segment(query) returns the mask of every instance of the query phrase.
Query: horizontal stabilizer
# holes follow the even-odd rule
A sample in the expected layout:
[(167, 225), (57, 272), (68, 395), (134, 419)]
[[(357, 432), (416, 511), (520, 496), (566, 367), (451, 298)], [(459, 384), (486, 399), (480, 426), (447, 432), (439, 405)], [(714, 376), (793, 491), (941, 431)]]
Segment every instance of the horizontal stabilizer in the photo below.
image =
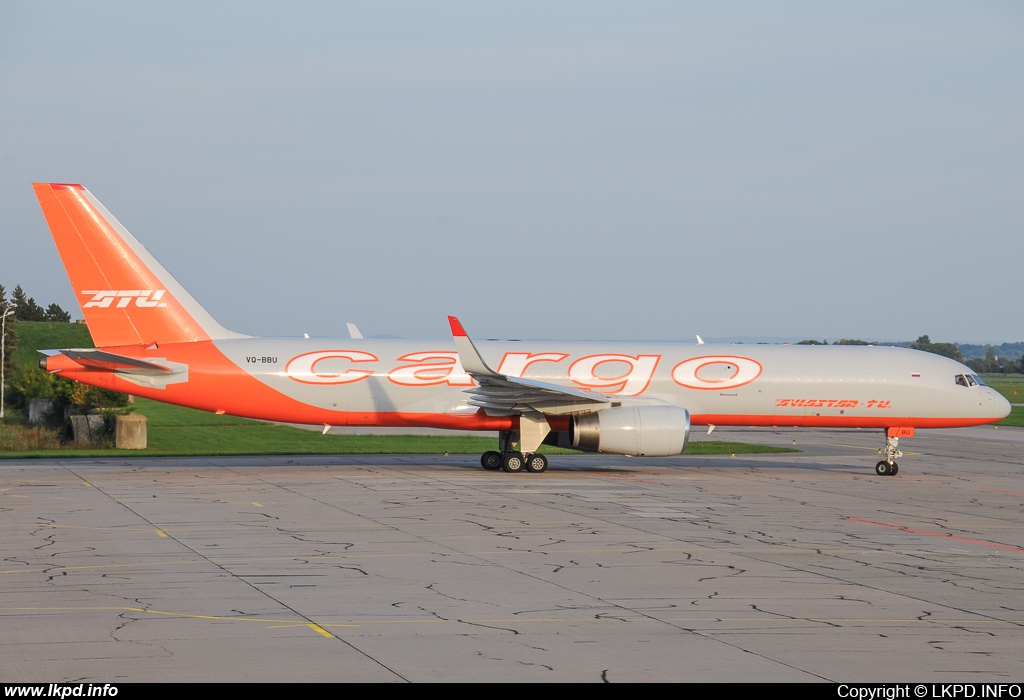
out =
[(66, 349), (59, 352), (76, 363), (88, 368), (103, 371), (158, 373), (159, 374), (169, 374), (176, 371), (169, 367), (145, 360), (134, 358), (96, 349)]

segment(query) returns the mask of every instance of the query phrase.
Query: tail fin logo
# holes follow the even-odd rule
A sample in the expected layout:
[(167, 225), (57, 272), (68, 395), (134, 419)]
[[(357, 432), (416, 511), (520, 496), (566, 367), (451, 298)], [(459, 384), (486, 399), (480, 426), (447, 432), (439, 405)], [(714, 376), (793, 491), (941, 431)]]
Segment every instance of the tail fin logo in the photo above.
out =
[(161, 301), (167, 290), (159, 290), (82, 290), (81, 295), (91, 295), (91, 300), (83, 304), (83, 309), (92, 308), (110, 308), (117, 299), (116, 308), (125, 308), (129, 306), (134, 298), (135, 306), (142, 308), (162, 308), (168, 305)]

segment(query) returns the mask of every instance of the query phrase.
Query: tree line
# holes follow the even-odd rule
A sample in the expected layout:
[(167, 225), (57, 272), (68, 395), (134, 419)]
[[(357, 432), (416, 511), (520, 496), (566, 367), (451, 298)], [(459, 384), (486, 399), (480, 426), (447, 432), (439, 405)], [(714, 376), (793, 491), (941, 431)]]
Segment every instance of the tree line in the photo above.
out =
[[(27, 296), (20, 284), (13, 289), (10, 302), (16, 304), (15, 319), (22, 321), (43, 321), (71, 323), (71, 314), (65, 311), (57, 303), (52, 303), (44, 309), (36, 303), (35, 299)], [(0, 308), (6, 308), (7, 302), (5, 297), (6, 293), (4, 286), (0, 284)]]
[[(1024, 353), (1015, 358), (1007, 355), (997, 356), (994, 346), (988, 345), (984, 357), (973, 357), (965, 359), (961, 345), (956, 343), (940, 342), (933, 342), (928, 335), (922, 335), (916, 341), (905, 343), (886, 343), (882, 344), (919, 350), (944, 356), (966, 365), (976, 372), (989, 374), (1006, 373), (1024, 373)], [(834, 345), (871, 345), (872, 343), (857, 339), (842, 339), (831, 344)], [(821, 341), (810, 339), (799, 341), (797, 345), (829, 345), (827, 340)], [(1000, 347), (1013, 349), (1023, 344), (1019, 343), (1005, 343)]]
[(977, 373), (995, 374), (1002, 373), (1024, 373), (1024, 354), (1017, 358), (1006, 356), (997, 356), (994, 347), (989, 345), (983, 357), (964, 358), (962, 346), (955, 343), (935, 343), (931, 341), (928, 335), (923, 335), (913, 342), (906, 345), (908, 347), (945, 356), (965, 364)]
[(13, 364), (12, 355), (17, 348), (19, 339), (16, 327), (17, 321), (43, 321), (71, 323), (71, 314), (63, 310), (58, 304), (54, 303), (43, 309), (32, 297), (28, 297), (20, 284), (15, 287), (8, 302), (6, 288), (0, 283), (0, 314), (4, 314), (8, 309), (8, 303), (16, 304), (13, 314), (7, 317), (4, 327), (3, 339), (4, 353), (3, 361), (5, 376), (9, 379), (15, 368)]
[[(50, 399), (53, 403), (51, 419), (55, 426), (61, 424), (65, 406), (76, 406), (85, 413), (95, 409), (123, 407), (129, 402), (127, 395), (78, 383), (45, 371), (35, 364), (19, 368), (12, 359), (19, 342), (17, 326), (19, 322), (46, 322), (71, 323), (71, 315), (55, 303), (43, 308), (18, 285), (12, 292), (10, 301), (17, 305), (14, 313), (7, 317), (4, 329), (4, 369), (6, 384), (6, 404), (16, 409), (27, 410), (29, 401), (36, 398)], [(0, 315), (9, 309), (6, 289), (0, 284)]]

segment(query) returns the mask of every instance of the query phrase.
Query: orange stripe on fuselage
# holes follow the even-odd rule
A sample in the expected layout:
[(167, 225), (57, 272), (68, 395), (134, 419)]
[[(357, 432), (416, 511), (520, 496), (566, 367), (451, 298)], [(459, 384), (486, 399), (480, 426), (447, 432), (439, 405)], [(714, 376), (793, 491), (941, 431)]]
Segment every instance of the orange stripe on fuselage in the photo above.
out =
[(938, 418), (879, 416), (827, 416), (809, 415), (805, 416), (793, 415), (711, 414), (691, 414), (691, 425), (699, 425), (765, 427), (777, 427), (781, 428), (798, 427), (871, 428), (913, 427), (918, 428), (952, 428), (977, 426), (997, 422), (1000, 418), (984, 418), (970, 417), (966, 418), (946, 417)]

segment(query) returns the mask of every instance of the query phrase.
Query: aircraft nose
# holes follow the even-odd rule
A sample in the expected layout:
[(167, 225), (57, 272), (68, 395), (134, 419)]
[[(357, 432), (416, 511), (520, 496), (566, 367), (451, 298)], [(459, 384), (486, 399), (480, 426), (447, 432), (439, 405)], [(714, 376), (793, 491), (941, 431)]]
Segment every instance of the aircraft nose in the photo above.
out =
[(1000, 421), (1011, 413), (1011, 404), (1007, 399), (993, 390), (991, 390), (993, 395), (992, 399), (993, 407), (993, 417)]

